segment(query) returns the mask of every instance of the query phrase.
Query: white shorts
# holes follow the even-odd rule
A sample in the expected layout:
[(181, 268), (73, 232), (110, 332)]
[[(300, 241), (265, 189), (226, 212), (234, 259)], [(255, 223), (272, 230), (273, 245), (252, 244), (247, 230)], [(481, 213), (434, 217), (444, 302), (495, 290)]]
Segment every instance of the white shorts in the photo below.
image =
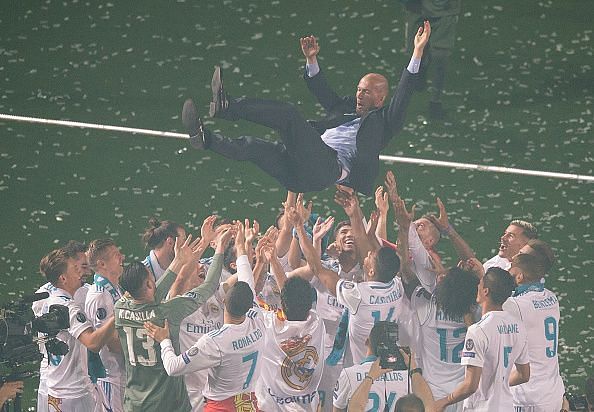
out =
[(125, 387), (105, 381), (98, 378), (97, 385), (102, 396), (103, 407), (105, 411), (110, 412), (123, 412), (124, 410), (123, 406), (124, 396)]
[(78, 398), (57, 398), (50, 395), (47, 396), (48, 401), (47, 402), (49, 412), (100, 412), (104, 411), (101, 400), (101, 396), (96, 386), (93, 384), (94, 388), (93, 392)]
[(40, 379), (38, 391), (37, 404), (37, 411), (40, 412), (47, 412), (49, 411), (48, 407), (48, 403), (47, 384), (46, 379)]

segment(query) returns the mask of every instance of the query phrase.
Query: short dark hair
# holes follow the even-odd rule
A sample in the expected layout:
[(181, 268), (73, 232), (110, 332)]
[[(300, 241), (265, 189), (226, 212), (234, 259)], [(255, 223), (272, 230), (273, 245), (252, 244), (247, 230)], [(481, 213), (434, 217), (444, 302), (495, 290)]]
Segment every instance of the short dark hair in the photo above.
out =
[(345, 220), (336, 224), (336, 226), (333, 233), (334, 237), (335, 240), (336, 238), (336, 236), (342, 227), (347, 226), (352, 227), (352, 226), (349, 220)]
[(446, 316), (455, 318), (460, 317), (469, 312), (476, 303), (478, 279), (472, 272), (456, 267), (452, 267), (448, 271), (446, 275), (436, 286), (434, 293), (438, 307), (443, 311)]
[(534, 239), (538, 238), (538, 232), (536, 227), (531, 223), (523, 220), (517, 219), (511, 221), (509, 225), (511, 225), (519, 227), (523, 229), (523, 235), (527, 237), (529, 239)]
[(302, 321), (307, 319), (313, 302), (312, 287), (308, 281), (298, 276), (293, 276), (287, 279), (281, 291), (281, 304), (284, 312), (288, 320)]
[(237, 281), (226, 294), (225, 301), (225, 310), (231, 315), (235, 317), (240, 317), (245, 315), (250, 308), (252, 308), (254, 296), (250, 286), (245, 282), (241, 281)]
[(142, 236), (142, 240), (148, 249), (154, 249), (162, 245), (165, 240), (170, 237), (176, 238), (178, 234), (177, 230), (184, 227), (170, 220), (159, 221), (156, 217), (151, 217), (149, 220), (149, 227), (145, 229), (145, 231)]
[(483, 287), (489, 289), (489, 295), (492, 302), (497, 305), (502, 305), (511, 295), (516, 287), (514, 279), (508, 271), (497, 267), (492, 267), (488, 269), (483, 278)]
[(395, 251), (391, 248), (387, 247), (381, 247), (377, 252), (376, 258), (375, 265), (376, 278), (380, 281), (386, 283), (390, 282), (396, 275), (400, 269), (400, 260), (398, 256)]
[(516, 254), (512, 259), (512, 266), (515, 266), (522, 270), (523, 275), (530, 281), (534, 281), (538, 280), (545, 275), (545, 271), (543, 259), (535, 255), (529, 254)]
[(129, 293), (132, 297), (136, 299), (140, 297), (143, 287), (145, 281), (150, 274), (146, 266), (141, 261), (135, 261), (125, 267), (119, 281), (122, 288)]
[(87, 245), (82, 242), (74, 240), (69, 240), (62, 248), (69, 257), (71, 257), (76, 258), (79, 253), (86, 253), (88, 249)]
[(105, 252), (108, 248), (112, 246), (116, 246), (115, 242), (112, 239), (108, 238), (106, 239), (97, 239), (90, 242), (88, 249), (88, 253), (89, 265), (95, 270), (97, 263), (98, 260), (103, 258)]
[(422, 401), (417, 395), (413, 394), (409, 394), (399, 398), (398, 399), (395, 405), (395, 412), (424, 412), (425, 408)]
[(555, 255), (553, 250), (549, 244), (541, 240), (537, 239), (530, 239), (527, 244), (530, 247), (534, 250), (535, 255), (541, 259), (544, 272), (544, 274), (548, 273), (554, 264), (556, 260)]
[(74, 258), (61, 248), (52, 251), (42, 258), (40, 262), (40, 272), (54, 287), (59, 277), (59, 276), (66, 272), (69, 259)]

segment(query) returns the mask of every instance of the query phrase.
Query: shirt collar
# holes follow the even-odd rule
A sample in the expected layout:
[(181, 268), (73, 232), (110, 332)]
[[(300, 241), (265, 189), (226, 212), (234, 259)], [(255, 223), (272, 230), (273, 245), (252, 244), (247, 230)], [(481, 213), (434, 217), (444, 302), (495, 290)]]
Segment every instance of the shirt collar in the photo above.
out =
[(361, 365), (362, 364), (370, 362), (374, 362), (377, 358), (377, 356), (375, 355), (369, 355), (361, 361)]
[(544, 284), (539, 281), (537, 282), (536, 282), (524, 284), (519, 285), (515, 290), (513, 296), (519, 296), (531, 291), (535, 291), (540, 292), (544, 290)]

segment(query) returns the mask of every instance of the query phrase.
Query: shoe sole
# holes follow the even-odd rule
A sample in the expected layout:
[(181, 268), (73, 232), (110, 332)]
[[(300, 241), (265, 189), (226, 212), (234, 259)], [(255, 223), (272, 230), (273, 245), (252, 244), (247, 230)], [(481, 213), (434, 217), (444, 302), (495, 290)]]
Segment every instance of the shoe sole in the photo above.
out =
[(223, 92), (223, 85), (222, 70), (220, 66), (215, 66), (215, 68), (212, 79), (211, 84), (211, 88), (213, 97), (209, 109), (209, 117), (215, 117), (217, 113), (220, 109), (220, 102)]
[(199, 149), (204, 148), (200, 137), (201, 133), (200, 126), (201, 122), (198, 115), (195, 105), (191, 99), (187, 99), (184, 103), (182, 111), (182, 121), (189, 135), (189, 140), (191, 145), (195, 148)]

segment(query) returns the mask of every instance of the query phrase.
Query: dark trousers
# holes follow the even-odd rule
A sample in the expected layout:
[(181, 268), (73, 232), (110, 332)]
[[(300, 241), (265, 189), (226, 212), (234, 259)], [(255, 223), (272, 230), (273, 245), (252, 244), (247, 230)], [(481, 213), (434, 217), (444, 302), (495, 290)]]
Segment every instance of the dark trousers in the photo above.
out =
[(306, 192), (322, 190), (334, 184), (340, 176), (342, 171), (338, 163), (336, 151), (323, 142), (318, 131), (311, 126), (295, 108), (292, 104), (269, 100), (246, 98), (231, 101), (228, 109), (218, 117), (232, 120), (243, 119), (277, 130), (283, 142), (272, 142), (249, 136), (243, 136), (233, 139), (214, 133), (208, 137), (208, 148), (230, 159), (242, 161), (250, 161), (281, 183), (286, 189), (296, 192)]

